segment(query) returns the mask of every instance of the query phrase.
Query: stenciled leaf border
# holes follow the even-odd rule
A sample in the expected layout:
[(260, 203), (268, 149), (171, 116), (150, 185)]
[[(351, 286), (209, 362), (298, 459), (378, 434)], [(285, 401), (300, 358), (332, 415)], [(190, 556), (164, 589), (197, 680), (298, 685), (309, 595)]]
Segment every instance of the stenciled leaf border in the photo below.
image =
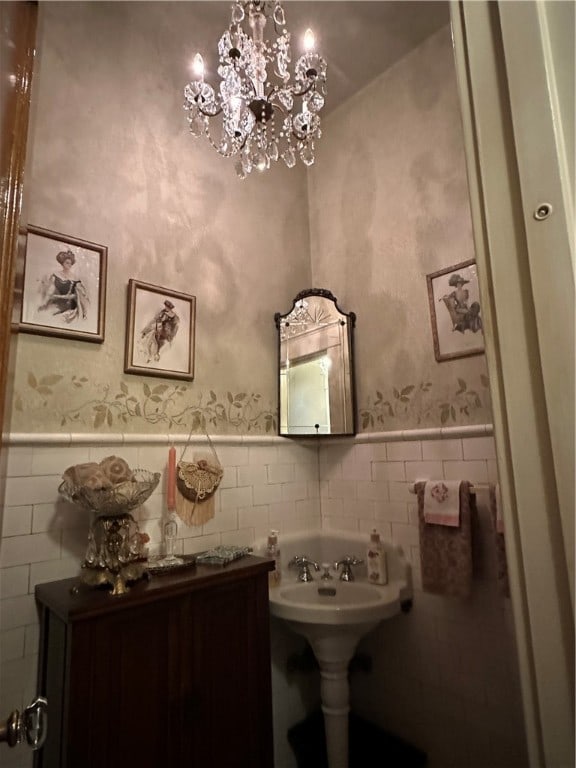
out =
[(89, 381), (88, 377), (73, 375), (69, 378), (58, 374), (39, 375), (29, 371), (27, 378), (27, 395), (17, 391), (14, 398), (14, 409), (18, 412), (24, 412), (31, 398), (37, 398), (39, 405), (44, 408), (52, 408), (56, 411), (60, 427), (88, 426), (94, 429), (122, 427), (135, 419), (151, 425), (162, 425), (170, 429), (181, 427), (183, 430), (201, 433), (209, 429), (220, 431), (275, 433), (277, 429), (277, 417), (273, 409), (263, 404), (261, 394), (253, 392), (227, 392), (220, 398), (214, 390), (210, 390), (208, 395), (198, 394), (194, 402), (190, 402), (191, 388), (188, 384), (157, 384), (120, 382), (117, 388), (104, 384), (97, 385), (80, 404), (65, 408), (57, 407), (57, 389), (64, 390), (70, 388), (84, 392)]

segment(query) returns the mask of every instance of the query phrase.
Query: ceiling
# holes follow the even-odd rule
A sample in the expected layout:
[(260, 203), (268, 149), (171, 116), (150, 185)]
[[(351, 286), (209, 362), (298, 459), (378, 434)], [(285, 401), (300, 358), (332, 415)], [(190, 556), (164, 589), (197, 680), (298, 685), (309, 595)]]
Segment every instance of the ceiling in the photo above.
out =
[[(448, 1), (424, 0), (374, 0), (366, 2), (362, 0), (285, 0), (284, 5), (288, 30), (292, 36), (293, 60), (299, 55), (300, 40), (308, 26), (314, 31), (317, 41), (316, 49), (328, 62), (327, 94), (324, 114), (328, 113), (388, 68), (425, 39), (449, 22)], [(194, 3), (198, 37), (201, 29), (203, 40), (199, 50), (215, 60), (217, 42), (230, 20), (230, 2), (213, 1)]]

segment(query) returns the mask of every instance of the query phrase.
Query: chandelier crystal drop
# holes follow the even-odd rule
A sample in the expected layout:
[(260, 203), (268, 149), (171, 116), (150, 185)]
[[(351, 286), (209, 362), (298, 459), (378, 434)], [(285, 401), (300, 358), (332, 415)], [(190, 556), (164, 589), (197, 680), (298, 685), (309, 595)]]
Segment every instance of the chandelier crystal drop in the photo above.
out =
[[(295, 166), (298, 156), (307, 167), (314, 163), (314, 141), (321, 136), (319, 113), (325, 104), (327, 63), (314, 49), (314, 35), (307, 29), (304, 40), (304, 53), (297, 59), (292, 76), (289, 69), (292, 59), (290, 35), (286, 28), (285, 12), (280, 0), (248, 0), (235, 2), (232, 6), (230, 24), (218, 43), (220, 85), (216, 88), (204, 81), (204, 64), (201, 54), (196, 54), (193, 64), (194, 79), (184, 88), (185, 104), (190, 131), (194, 137), (205, 135), (212, 146), (224, 157), (235, 157), (236, 174), (243, 180), (254, 170), (264, 171), (280, 159), (289, 167)], [(268, 21), (275, 31), (275, 41), (271, 43), (263, 37)]]

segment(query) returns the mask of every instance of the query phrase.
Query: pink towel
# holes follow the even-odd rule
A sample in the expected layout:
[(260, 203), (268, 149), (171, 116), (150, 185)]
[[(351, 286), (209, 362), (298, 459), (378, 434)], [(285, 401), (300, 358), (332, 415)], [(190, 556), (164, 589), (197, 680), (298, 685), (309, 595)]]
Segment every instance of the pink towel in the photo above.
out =
[(472, 586), (472, 515), (476, 513), (475, 498), (470, 492), (470, 483), (463, 481), (459, 484), (459, 526), (428, 523), (425, 519), (424, 511), (425, 489), (427, 483), (421, 482), (416, 484), (415, 489), (418, 500), (421, 569), (423, 590), (432, 593), (460, 597), (469, 597)]
[(424, 500), (424, 518), (426, 523), (456, 527), (460, 526), (460, 489), (461, 481), (440, 481), (428, 481), (425, 483)]

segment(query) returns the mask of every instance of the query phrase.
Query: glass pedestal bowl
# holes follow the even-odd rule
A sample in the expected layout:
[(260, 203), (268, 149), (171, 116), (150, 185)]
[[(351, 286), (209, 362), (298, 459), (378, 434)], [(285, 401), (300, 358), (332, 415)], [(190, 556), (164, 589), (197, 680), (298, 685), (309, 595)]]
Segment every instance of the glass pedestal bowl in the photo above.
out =
[(128, 589), (127, 583), (137, 580), (146, 574), (146, 556), (144, 552), (144, 536), (140, 533), (138, 524), (130, 513), (146, 501), (160, 482), (160, 473), (154, 473), (144, 470), (133, 470), (133, 479), (107, 488), (94, 489), (84, 485), (74, 485), (65, 479), (59, 487), (59, 492), (64, 498), (92, 515), (85, 558), (82, 564), (81, 578), (86, 584), (95, 585), (111, 584), (113, 596), (124, 594)]

